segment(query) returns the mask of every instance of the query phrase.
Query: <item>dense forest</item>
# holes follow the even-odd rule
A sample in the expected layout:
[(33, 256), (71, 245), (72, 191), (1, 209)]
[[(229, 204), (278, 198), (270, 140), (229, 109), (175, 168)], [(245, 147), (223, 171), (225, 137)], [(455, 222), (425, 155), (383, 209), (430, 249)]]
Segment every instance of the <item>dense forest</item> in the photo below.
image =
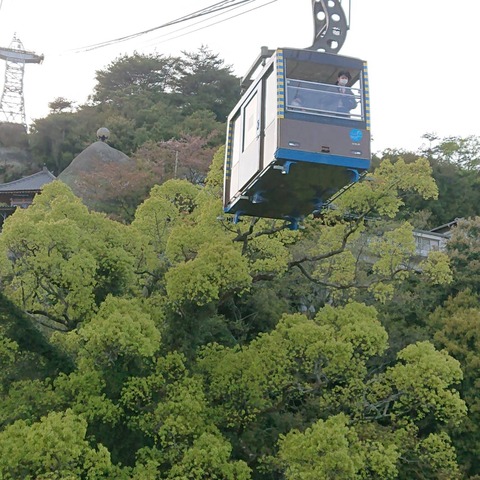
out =
[[(58, 174), (88, 145), (99, 126), (111, 130), (110, 144), (135, 159), (135, 169), (104, 171), (103, 209), (91, 210), (60, 180), (47, 185), (29, 208), (18, 210), (5, 221), (0, 242), (0, 479), (224, 480), (480, 479), (480, 399), (477, 394), (480, 356), (480, 238), (479, 139), (424, 136), (429, 145), (416, 152), (389, 150), (375, 154), (370, 174), (337, 199), (333, 208), (305, 220), (299, 230), (289, 230), (282, 221), (250, 218), (235, 224), (222, 213), (223, 153), (226, 115), (239, 98), (239, 81), (217, 56), (204, 47), (178, 58), (135, 54), (117, 59), (96, 75), (97, 84), (88, 104), (79, 106), (64, 98), (54, 99), (49, 116), (36, 120), (27, 136), (14, 142), (27, 143), (34, 159)], [(426, 230), (459, 218), (445, 251), (434, 251), (422, 260), (415, 255), (414, 229)]]

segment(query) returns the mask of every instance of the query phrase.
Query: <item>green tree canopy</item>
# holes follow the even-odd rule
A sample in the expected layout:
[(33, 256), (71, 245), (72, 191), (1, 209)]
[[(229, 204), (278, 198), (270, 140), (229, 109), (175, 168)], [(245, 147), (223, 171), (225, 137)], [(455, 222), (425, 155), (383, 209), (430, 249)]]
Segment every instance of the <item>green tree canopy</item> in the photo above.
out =
[(128, 234), (125, 226), (107, 219), (103, 215), (89, 211), (64, 183), (57, 181), (45, 186), (41, 195), (37, 195), (31, 207), (25, 210), (19, 209), (5, 223), (0, 242), (2, 254), (0, 270), (1, 282), (5, 292), (30, 314), (36, 316), (43, 324), (55, 329), (71, 330), (80, 322), (90, 318), (108, 294), (121, 295), (134, 292), (137, 285), (135, 271), (141, 260), (141, 246), (135, 243), (135, 238)]
[[(60, 478), (193, 478), (264, 479), (353, 478), (461, 478), (454, 434), (469, 413), (458, 389), (466, 380), (447, 336), (391, 346), (382, 309), (410, 278), (423, 283), (425, 289), (449, 284), (453, 275), (447, 254), (438, 251), (422, 262), (416, 257), (412, 226), (400, 216), (410, 193), (433, 199), (438, 194), (427, 159), (383, 161), (370, 176), (337, 199), (333, 208), (305, 221), (302, 229), (291, 231), (284, 221), (250, 218), (235, 224), (223, 216), (221, 198), (223, 149), (218, 150), (203, 185), (174, 178), (152, 188), (147, 199), (137, 208), (132, 224), (121, 224), (88, 209), (60, 181), (47, 185), (30, 208), (18, 211), (6, 221), (0, 240), (0, 277), (5, 296), (35, 319), (47, 342), (69, 359), (71, 368), (61, 373), (52, 369), (50, 376), (12, 377), (21, 346), (6, 328), (0, 338), (0, 356), (6, 367), (0, 399), (0, 433), (6, 458), (0, 462), (0, 475), (47, 478), (54, 467)], [(27, 446), (28, 458), (11, 454), (23, 441)], [(30, 439), (46, 437), (41, 446)]]

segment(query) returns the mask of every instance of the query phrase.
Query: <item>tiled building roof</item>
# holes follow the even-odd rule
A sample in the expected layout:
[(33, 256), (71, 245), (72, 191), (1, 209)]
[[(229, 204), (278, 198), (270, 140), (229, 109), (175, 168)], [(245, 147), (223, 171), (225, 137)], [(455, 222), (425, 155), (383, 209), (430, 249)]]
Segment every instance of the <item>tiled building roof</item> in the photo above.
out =
[(56, 177), (44, 167), (42, 171), (26, 177), (6, 183), (0, 185), (0, 193), (14, 192), (27, 191), (40, 191), (44, 185), (56, 180)]

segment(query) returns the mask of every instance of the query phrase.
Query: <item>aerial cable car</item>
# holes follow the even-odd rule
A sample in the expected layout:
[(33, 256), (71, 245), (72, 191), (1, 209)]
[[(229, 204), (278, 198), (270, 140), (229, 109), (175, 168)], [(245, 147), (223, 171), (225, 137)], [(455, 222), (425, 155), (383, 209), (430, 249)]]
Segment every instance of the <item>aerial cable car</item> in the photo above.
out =
[[(345, 39), (348, 27), (345, 15), (338, 0), (312, 0), (315, 28), (314, 44), (307, 49), (281, 48), (274, 50), (262, 47), (260, 54), (242, 81), (243, 95), (228, 117), (224, 178), (224, 212), (233, 214), (235, 224), (243, 215), (286, 220), (292, 229), (297, 229), (300, 221), (308, 215), (320, 210), (362, 177), (370, 167), (370, 113), (367, 63), (360, 59), (337, 55)], [(260, 73), (252, 80), (252, 75), (260, 69)]]

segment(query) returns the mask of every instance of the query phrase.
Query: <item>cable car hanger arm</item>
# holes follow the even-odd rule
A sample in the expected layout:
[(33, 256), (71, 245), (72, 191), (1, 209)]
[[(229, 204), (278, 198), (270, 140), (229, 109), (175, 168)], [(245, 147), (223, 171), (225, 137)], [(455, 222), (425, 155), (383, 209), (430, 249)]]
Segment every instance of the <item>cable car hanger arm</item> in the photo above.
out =
[(321, 51), (328, 53), (338, 53), (344, 43), (349, 26), (346, 17), (339, 0), (312, 0), (312, 4), (314, 24), (314, 41), (310, 49)]

